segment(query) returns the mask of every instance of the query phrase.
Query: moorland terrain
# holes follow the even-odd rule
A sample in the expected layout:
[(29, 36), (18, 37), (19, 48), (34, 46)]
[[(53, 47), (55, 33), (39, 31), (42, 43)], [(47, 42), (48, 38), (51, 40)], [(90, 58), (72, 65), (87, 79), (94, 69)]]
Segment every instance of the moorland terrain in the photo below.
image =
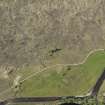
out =
[[(40, 73), (37, 75), (23, 82), (22, 89), (18, 91), (17, 96), (47, 96), (52, 95), (50, 96), (59, 95), (77, 95), (84, 94), (91, 89), (93, 85), (105, 66), (105, 54), (104, 50), (105, 46), (105, 0), (46, 0), (0, 0), (0, 92), (3, 92), (7, 89), (14, 85), (15, 78), (20, 78), (21, 81), (31, 74), (36, 74), (45, 68), (45, 71)], [(9, 97), (14, 96), (15, 92), (14, 89), (9, 89), (11, 90), (0, 95), (0, 99)], [(83, 61), (90, 51), (99, 50), (104, 49), (101, 51), (96, 51), (90, 55), (84, 63), (80, 65), (76, 66), (70, 65), (62, 66), (66, 64), (75, 64)], [(100, 97), (105, 90), (104, 85), (103, 85), (100, 92)], [(58, 64), (62, 64), (62, 65), (54, 66)], [(49, 66), (52, 66), (50, 69)]]

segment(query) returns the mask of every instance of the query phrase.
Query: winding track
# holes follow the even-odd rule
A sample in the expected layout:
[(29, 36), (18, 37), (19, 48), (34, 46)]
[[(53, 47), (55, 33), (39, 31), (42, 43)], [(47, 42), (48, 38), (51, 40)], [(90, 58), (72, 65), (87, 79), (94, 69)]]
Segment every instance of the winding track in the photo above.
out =
[(97, 97), (99, 91), (101, 87), (101, 86), (103, 83), (105, 79), (105, 67), (102, 73), (96, 82), (96, 83), (93, 87), (91, 94), (92, 96), (96, 96)]

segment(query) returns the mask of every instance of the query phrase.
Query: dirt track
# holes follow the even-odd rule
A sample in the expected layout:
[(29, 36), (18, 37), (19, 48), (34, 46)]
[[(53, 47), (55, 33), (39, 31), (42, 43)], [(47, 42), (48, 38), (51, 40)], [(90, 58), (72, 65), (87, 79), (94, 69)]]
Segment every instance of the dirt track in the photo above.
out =
[(104, 70), (96, 82), (96, 84), (95, 84), (91, 93), (92, 96), (97, 96), (102, 84), (103, 84), (103, 83), (105, 79), (105, 70)]

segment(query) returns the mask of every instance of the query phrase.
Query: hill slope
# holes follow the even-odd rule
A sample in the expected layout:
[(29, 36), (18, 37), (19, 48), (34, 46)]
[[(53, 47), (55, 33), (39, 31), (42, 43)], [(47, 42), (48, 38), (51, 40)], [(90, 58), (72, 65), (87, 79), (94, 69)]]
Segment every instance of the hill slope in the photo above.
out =
[[(105, 12), (104, 0), (70, 0), (42, 0), (44, 1), (38, 0), (22, 0), (20, 1), (16, 0), (4, 1), (1, 0), (0, 3), (0, 28), (0, 63), (2, 65), (11, 65), (16, 67), (19, 66), (33, 64), (39, 64), (43, 66), (51, 64), (62, 63), (73, 63), (82, 60), (85, 55), (91, 50), (98, 48), (104, 48), (104, 37), (105, 29), (104, 31), (105, 24), (104, 17), (105, 19), (104, 10)], [(55, 50), (58, 49), (60, 50)]]

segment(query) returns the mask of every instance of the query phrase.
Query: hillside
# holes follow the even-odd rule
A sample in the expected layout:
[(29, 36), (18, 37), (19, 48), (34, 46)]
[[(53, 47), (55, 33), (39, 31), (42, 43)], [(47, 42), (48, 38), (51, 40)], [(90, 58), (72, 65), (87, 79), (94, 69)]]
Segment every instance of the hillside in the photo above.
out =
[[(87, 93), (91, 89), (93, 85), (96, 81), (105, 66), (105, 50), (104, 52), (105, 46), (105, 0), (0, 0), (0, 93), (0, 99), (4, 99), (9, 97), (20, 96), (47, 96), (52, 95), (50, 96), (59, 95), (78, 95)], [(14, 84), (18, 84), (19, 81), (22, 81), (21, 88), (15, 90)], [(103, 85), (100, 92), (99, 97), (101, 97), (105, 90)], [(31, 78), (27, 79), (31, 74), (36, 75)], [(91, 54), (91, 52), (95, 52)], [(40, 71), (43, 70), (43, 72)]]

